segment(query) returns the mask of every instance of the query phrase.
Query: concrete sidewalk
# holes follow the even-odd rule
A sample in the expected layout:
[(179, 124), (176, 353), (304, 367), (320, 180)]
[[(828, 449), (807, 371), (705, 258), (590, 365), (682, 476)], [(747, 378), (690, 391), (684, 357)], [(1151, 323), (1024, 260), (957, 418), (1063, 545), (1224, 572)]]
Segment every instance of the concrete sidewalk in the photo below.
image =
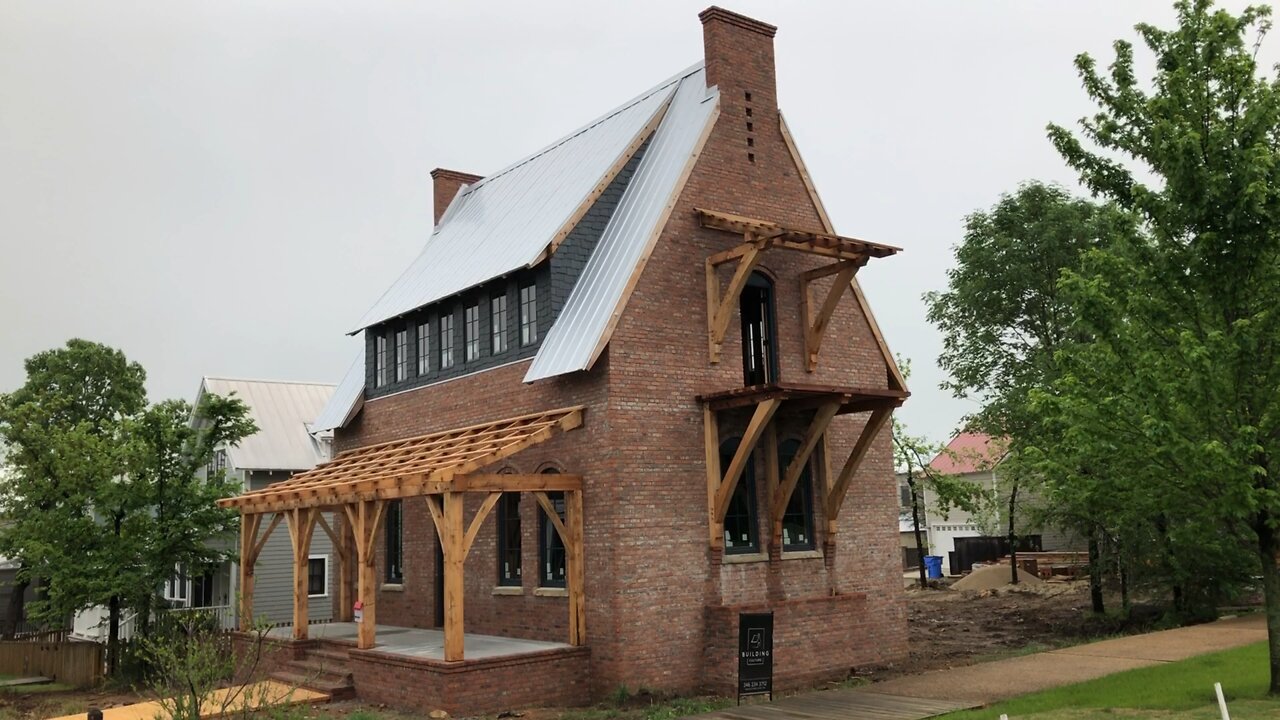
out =
[(1085, 681), (1126, 670), (1181, 660), (1197, 655), (1230, 649), (1266, 640), (1265, 618), (1261, 613), (1194, 626), (1107, 640), (997, 661), (901, 677), (852, 690), (926, 699), (946, 700), (983, 705), (1042, 690)]

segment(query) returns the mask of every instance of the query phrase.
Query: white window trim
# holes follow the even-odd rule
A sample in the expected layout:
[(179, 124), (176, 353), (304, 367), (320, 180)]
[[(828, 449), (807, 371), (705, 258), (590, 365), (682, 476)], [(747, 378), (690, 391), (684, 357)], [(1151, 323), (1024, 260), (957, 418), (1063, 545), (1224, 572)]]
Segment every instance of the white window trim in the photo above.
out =
[(324, 592), (320, 594), (308, 594), (308, 598), (324, 598), (329, 596), (330, 574), (330, 556), (327, 554), (309, 555), (308, 560), (308, 586), (309, 584), (309, 568), (311, 560), (320, 559), (324, 560)]
[[(170, 602), (179, 602), (189, 606), (191, 593), (191, 580), (189, 577), (178, 583), (179, 579), (183, 577), (182, 570), (181, 564), (174, 566), (173, 575), (165, 581), (162, 593), (163, 599)], [(174, 589), (179, 589), (183, 593), (181, 596), (174, 594)]]

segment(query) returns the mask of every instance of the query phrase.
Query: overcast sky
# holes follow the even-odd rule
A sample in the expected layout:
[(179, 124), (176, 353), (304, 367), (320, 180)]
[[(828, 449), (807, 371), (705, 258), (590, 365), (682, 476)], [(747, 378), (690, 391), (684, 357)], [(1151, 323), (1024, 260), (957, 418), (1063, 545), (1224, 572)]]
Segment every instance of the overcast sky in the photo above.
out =
[[(2, 0), (0, 12), (0, 392), (23, 383), (22, 359), (77, 335), (118, 347), (147, 368), (151, 398), (193, 397), (202, 374), (337, 382), (358, 348), (344, 334), (418, 252), (431, 230), (430, 169), (438, 166), (489, 175), (702, 58), (700, 2), (172, 2), (69, 2)], [(1110, 62), (1110, 43), (1141, 21), (1169, 24), (1169, 2), (1049, 1), (777, 2), (734, 0), (727, 7), (775, 24), (780, 104), (839, 232), (906, 248), (903, 254), (865, 267), (861, 279), (893, 351), (913, 360), (912, 397), (901, 414), (914, 431), (943, 441), (973, 405), (937, 390), (939, 335), (926, 321), (921, 294), (942, 287), (964, 216), (1029, 178), (1075, 184), (1044, 136), (1046, 122), (1071, 123), (1091, 110), (1071, 63), (1081, 50)]]

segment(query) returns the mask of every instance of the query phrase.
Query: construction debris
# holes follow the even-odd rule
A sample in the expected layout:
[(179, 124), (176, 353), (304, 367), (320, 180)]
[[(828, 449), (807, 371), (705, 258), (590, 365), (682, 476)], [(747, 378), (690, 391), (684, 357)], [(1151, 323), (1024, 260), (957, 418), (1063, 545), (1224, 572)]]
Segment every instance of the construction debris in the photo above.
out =
[[(951, 585), (951, 589), (965, 591), (979, 591), (992, 590), (1011, 586), (1011, 568), (1007, 565), (991, 565), (985, 567), (974, 569), (970, 574)], [(1043, 585), (1044, 581), (1033, 574), (1019, 570), (1017, 575), (1019, 584), (1034, 587)]]

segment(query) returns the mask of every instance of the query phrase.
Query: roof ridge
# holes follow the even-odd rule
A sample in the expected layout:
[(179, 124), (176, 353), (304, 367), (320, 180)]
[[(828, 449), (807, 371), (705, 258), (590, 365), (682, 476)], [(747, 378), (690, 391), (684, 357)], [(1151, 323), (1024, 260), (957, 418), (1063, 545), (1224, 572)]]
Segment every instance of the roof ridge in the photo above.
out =
[(277, 379), (255, 378), (206, 375), (201, 377), (204, 380), (217, 380), (231, 382), (239, 382), (282, 385), (306, 385), (321, 386), (335, 388), (337, 383), (329, 383), (317, 381), (275, 380)]

